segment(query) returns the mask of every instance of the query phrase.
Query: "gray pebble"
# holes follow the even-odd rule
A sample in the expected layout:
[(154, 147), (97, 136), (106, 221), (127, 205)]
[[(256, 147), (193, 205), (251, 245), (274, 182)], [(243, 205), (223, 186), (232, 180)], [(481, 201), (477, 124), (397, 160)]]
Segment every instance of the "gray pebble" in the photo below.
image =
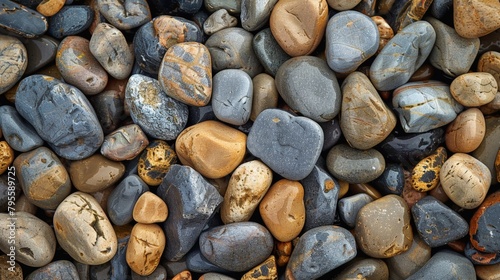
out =
[(26, 280), (35, 280), (56, 279), (79, 279), (78, 272), (74, 264), (67, 260), (58, 260), (51, 263), (34, 271), (27, 276)]
[(229, 272), (228, 270), (224, 269), (221, 268), (212, 263), (204, 257), (199, 248), (194, 248), (187, 254), (185, 258), (186, 260), (187, 269), (192, 272), (200, 273), (215, 272), (221, 273), (225, 273)]
[(231, 13), (236, 14), (241, 12), (241, 0), (204, 0), (204, 5), (206, 9), (210, 12), (212, 12), (216, 11), (220, 9), (225, 9), (227, 10)]
[(203, 25), (203, 29), (206, 35), (211, 35), (223, 29), (236, 26), (238, 23), (237, 19), (229, 14), (226, 9), (220, 9), (213, 13), (204, 21)]
[(250, 31), (256, 31), (262, 27), (268, 22), (271, 12), (278, 0), (241, 0), (241, 12), (240, 17), (242, 26), (245, 30)]
[(255, 35), (253, 39), (253, 48), (256, 55), (260, 62), (263, 66), (266, 72), (273, 76), (275, 76), (280, 66), (284, 63), (291, 58), (281, 47), (276, 40), (272, 34), (270, 28), (266, 28)]
[(133, 221), (133, 210), (136, 203), (139, 198), (144, 192), (149, 191), (149, 189), (145, 182), (137, 175), (130, 175), (122, 180), (113, 190), (109, 196), (107, 202), (107, 213), (110, 220), (114, 225), (122, 226)]
[(13, 149), (20, 152), (26, 152), (34, 149), (43, 145), (43, 141), (38, 135), (34, 128), (20, 116), (14, 107), (6, 105), (0, 107), (0, 127), (2, 131), (4, 138), (10, 146)]
[(97, 6), (101, 15), (105, 17), (106, 20), (114, 26), (122, 30), (128, 30), (133, 28), (138, 27), (151, 20), (151, 13), (148, 4), (146, 0), (97, 0)]
[(249, 119), (252, 105), (253, 89), (253, 85), (252, 80), (246, 72), (236, 69), (228, 69), (218, 72), (213, 78), (212, 105), (215, 116), (220, 120), (233, 125), (244, 125)]
[(13, 1), (7, 0), (1, 0), (0, 3), (2, 7), (0, 11), (0, 27), (4, 32), (11, 33), (27, 38), (34, 38), (43, 35), (47, 31), (48, 25), (47, 18), (36, 11)]
[(349, 227), (354, 228), (356, 224), (356, 218), (359, 211), (362, 207), (374, 200), (368, 194), (364, 193), (360, 193), (340, 199), (338, 203), (338, 208), (339, 216), (343, 222), (345, 222)]
[(447, 250), (436, 252), (432, 257), (424, 266), (411, 276), (406, 279), (408, 280), (431, 279), (450, 280), (467, 280), (476, 279), (476, 273), (473, 264), (465, 257), (455, 252)]
[(28, 65), (28, 56), (27, 51), (25, 47), (20, 40), (14, 37), (2, 35), (0, 33), (0, 74), (2, 77), (0, 80), (0, 95), (6, 92), (12, 87), (20, 80), (24, 73)]

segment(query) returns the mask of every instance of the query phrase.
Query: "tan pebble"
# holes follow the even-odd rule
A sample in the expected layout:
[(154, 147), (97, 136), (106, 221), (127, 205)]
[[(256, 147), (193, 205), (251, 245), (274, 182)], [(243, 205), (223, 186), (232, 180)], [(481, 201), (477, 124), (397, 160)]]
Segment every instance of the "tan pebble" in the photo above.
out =
[(135, 205), (133, 209), (133, 218), (136, 222), (141, 223), (147, 224), (163, 222), (167, 219), (168, 215), (168, 210), (167, 206), (163, 200), (155, 194), (151, 192), (147, 191), (140, 196)]
[(495, 165), (495, 170), (497, 181), (499, 181), (500, 183), (500, 148), (499, 151), (497, 153), (495, 160), (494, 167)]
[(257, 266), (246, 273), (241, 277), (241, 280), (250, 280), (254, 279), (259, 280), (277, 280), (278, 278), (278, 274), (277, 269), (276, 260), (274, 255), (269, 256), (264, 262), (258, 265)]
[(61, 10), (65, 3), (65, 0), (43, 0), (36, 8), (36, 10), (44, 16), (49, 17), (54, 15)]
[(140, 156), (138, 163), (138, 174), (141, 179), (147, 184), (151, 186), (158, 186), (162, 183), (163, 178), (169, 170), (172, 165), (177, 163), (177, 155), (173, 148), (165, 141), (161, 140), (153, 140)]
[(447, 158), (447, 153), (445, 148), (439, 147), (434, 153), (428, 156), (417, 163), (413, 169), (411, 174), (412, 186), (416, 191), (422, 192), (426, 192), (432, 190), (438, 186), (439, 182), (439, 176), (440, 170)]
[(368, 195), (374, 200), (381, 198), (382, 196), (380, 192), (372, 186), (368, 184), (364, 183), (361, 183), (357, 184), (349, 184), (349, 189), (353, 195), (354, 194), (364, 193)]
[(467, 154), (461, 153), (454, 153), (443, 165), (440, 172), (440, 180), (443, 188), (448, 197), (456, 204), (460, 207), (467, 209), (472, 209), (478, 207), (484, 200), (491, 184), (491, 173), (487, 166), (475, 158)]
[(164, 232), (158, 224), (146, 224), (136, 223), (133, 228), (127, 245), (126, 254), (126, 261), (132, 271), (142, 276), (147, 276), (154, 272), (158, 265), (165, 247), (166, 240)]
[(2, 174), (7, 170), (14, 160), (14, 151), (6, 141), (0, 141), (0, 174)]
[(259, 207), (260, 214), (266, 226), (274, 237), (280, 241), (290, 241), (299, 235), (304, 225), (305, 221), (304, 189), (302, 185), (297, 181), (293, 181), (285, 179), (281, 179), (281, 180), (273, 184), (262, 200)]
[(192, 278), (192, 276), (190, 272), (186, 270), (184, 270), (175, 275), (172, 279), (173, 280), (191, 280)]
[(455, 30), (461, 36), (467, 38), (477, 38), (488, 34), (500, 28), (500, 2), (497, 0), (453, 0), (453, 15)]
[(452, 153), (468, 153), (473, 151), (479, 147), (484, 138), (486, 130), (485, 118), (480, 110), (476, 108), (469, 108), (459, 114), (453, 122), (449, 124), (446, 130), (445, 139), (446, 146)]
[(387, 23), (383, 17), (379, 16), (372, 16), (371, 18), (377, 25), (379, 32), (380, 36), (379, 47), (377, 51), (378, 54), (381, 50), (387, 43), (390, 40), (394, 37), (394, 33), (392, 29), (388, 23)]
[(221, 207), (221, 215), (222, 221), (226, 224), (236, 222), (248, 221), (261, 201), (271, 185), (273, 176), (272, 175), (272, 170), (260, 161), (258, 160), (254, 160), (242, 164), (238, 166), (231, 176)]
[(477, 72), (473, 73), (467, 73), (459, 76), (453, 80), (450, 86), (450, 91), (454, 99), (461, 104), (467, 107), (478, 107), (487, 104), (493, 100), (498, 90), (498, 85), (493, 75), (485, 72)]
[(329, 6), (334, 9), (338, 11), (342, 11), (349, 10), (353, 8), (361, 2), (361, 0), (327, 0)]
[(23, 280), (23, 274), (22, 267), (17, 262), (13, 261), (14, 265), (15, 266), (11, 266), (11, 262), (10, 257), (6, 255), (2, 255), (1, 257), (0, 255), (0, 279), (19, 280)]
[(283, 267), (286, 266), (289, 260), (292, 253), (292, 242), (290, 241), (285, 242), (277, 241), (275, 243), (274, 253), (277, 257), (276, 262), (279, 267)]
[(498, 264), (488, 265), (476, 265), (475, 268), (476, 274), (479, 280), (496, 280), (500, 279), (500, 263), (496, 263)]
[(190, 166), (207, 178), (221, 178), (231, 173), (242, 161), (245, 155), (246, 149), (246, 135), (242, 132), (218, 121), (209, 120), (204, 122), (199, 123), (187, 128), (181, 132), (176, 141), (175, 148), (177, 154), (182, 164)]
[(265, 73), (262, 73), (255, 76), (252, 81), (253, 83), (253, 92), (252, 107), (250, 117), (251, 120), (254, 121), (260, 113), (266, 109), (272, 108), (276, 108), (278, 104), (278, 98), (279, 94), (276, 88), (275, 81), (273, 77)]
[(479, 59), (477, 69), (478, 72), (486, 72), (492, 74), (497, 82), (498, 85), (500, 85), (500, 52), (492, 51), (488, 51), (490, 52), (484, 52)]
[(96, 192), (104, 189), (112, 185), (121, 179), (125, 171), (125, 166), (121, 163), (110, 160), (99, 154), (95, 154), (85, 159), (75, 161), (70, 164), (69, 171), (72, 183), (79, 191), (86, 192)]

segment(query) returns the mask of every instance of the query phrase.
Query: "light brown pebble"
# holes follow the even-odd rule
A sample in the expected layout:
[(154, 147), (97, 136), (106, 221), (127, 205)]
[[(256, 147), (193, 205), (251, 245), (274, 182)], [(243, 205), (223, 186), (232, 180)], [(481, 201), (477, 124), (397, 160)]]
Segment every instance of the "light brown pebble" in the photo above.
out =
[(305, 223), (304, 187), (297, 181), (293, 181), (285, 179), (282, 179), (272, 185), (262, 200), (259, 207), (259, 211), (264, 223), (274, 237), (278, 240), (283, 242), (292, 240), (299, 235)]
[(6, 141), (0, 141), (0, 174), (2, 174), (7, 170), (14, 160), (14, 151)]
[(453, 80), (450, 86), (450, 91), (454, 99), (461, 104), (467, 107), (478, 107), (487, 104), (493, 100), (498, 90), (498, 85), (493, 75), (486, 72), (477, 72), (473, 73), (467, 73), (459, 76)]
[(361, 0), (327, 0), (329, 6), (334, 9), (338, 11), (342, 11), (349, 10), (353, 8), (361, 2)]
[(252, 80), (253, 84), (253, 92), (252, 107), (250, 117), (251, 120), (254, 121), (260, 113), (266, 109), (272, 108), (276, 108), (278, 104), (278, 98), (279, 94), (276, 88), (275, 81), (273, 77), (265, 73), (257, 74)]
[(388, 23), (387, 23), (383, 17), (379, 16), (372, 16), (371, 18), (377, 25), (377, 27), (379, 31), (380, 36), (379, 47), (377, 51), (378, 54), (387, 43), (390, 40), (394, 37), (394, 33), (392, 29)]
[(173, 164), (177, 163), (177, 156), (175, 152), (168, 143), (162, 140), (153, 140), (149, 145), (143, 152), (140, 156), (138, 163), (138, 174), (141, 179), (147, 184), (151, 186), (158, 186), (162, 183), (163, 178)]
[(133, 218), (136, 222), (146, 224), (156, 223), (163, 222), (167, 219), (168, 215), (168, 208), (164, 201), (154, 193), (147, 191), (140, 196), (135, 205), (133, 209)]
[(439, 182), (439, 178), (440, 170), (447, 158), (447, 153), (445, 148), (439, 147), (435, 152), (418, 162), (413, 169), (411, 174), (412, 178), (412, 187), (416, 190), (420, 192), (426, 192), (432, 190), (438, 186)]
[(454, 153), (443, 165), (440, 172), (440, 180), (443, 188), (448, 197), (456, 204), (460, 207), (467, 209), (472, 209), (478, 207), (484, 200), (491, 184), (491, 174), (487, 166), (475, 158), (467, 154), (461, 153)]
[(87, 192), (87, 193), (100, 191), (118, 182), (125, 172), (125, 167), (121, 162), (117, 162), (110, 160), (99, 154), (95, 154), (85, 159), (74, 161), (70, 164), (69, 173), (74, 187), (83, 192)]
[(260, 280), (277, 280), (278, 278), (278, 274), (277, 269), (276, 260), (274, 255), (272, 255), (268, 258), (262, 263), (258, 265), (257, 266), (246, 273), (241, 277), (241, 280), (253, 280), (251, 279)]
[(467, 38), (477, 38), (488, 34), (500, 28), (500, 4), (499, 0), (453, 0), (453, 15), (455, 30), (461, 36)]
[(446, 146), (452, 153), (468, 153), (473, 151), (479, 147), (484, 138), (486, 130), (485, 118), (480, 110), (476, 108), (470, 108), (460, 113), (454, 121), (448, 125), (445, 135), (445, 140)]
[(499, 86), (500, 84), (500, 52), (492, 51), (491, 51), (483, 53), (479, 59), (477, 69), (478, 72), (486, 72), (492, 74), (495, 78), (496, 81)]
[(246, 135), (242, 132), (218, 121), (209, 120), (204, 122), (199, 123), (187, 128), (181, 132), (176, 141), (175, 148), (177, 154), (182, 164), (190, 166), (207, 178), (221, 178), (231, 173), (242, 161), (245, 155), (246, 149)]
[(140, 127), (136, 124), (131, 124), (122, 127), (112, 132), (105, 137), (100, 150), (101, 154), (110, 159), (116, 161), (131, 160), (141, 153), (149, 144), (149, 141), (146, 135)]
[(286, 266), (289, 260), (292, 253), (292, 242), (290, 241), (284, 242), (276, 241), (275, 244), (274, 253), (277, 257), (276, 262), (277, 266), (282, 267)]
[(44, 16), (49, 17), (53, 16), (54, 15), (61, 10), (65, 3), (65, 0), (43, 0), (36, 8), (37, 11)]
[(2, 255), (1, 257), (0, 255), (0, 279), (19, 280), (23, 280), (23, 274), (22, 267), (14, 260), (15, 256), (11, 257), (14, 259), (10, 260), (12, 258), (6, 255)]
[(142, 276), (147, 276), (154, 272), (159, 263), (165, 247), (166, 240), (164, 232), (158, 224), (146, 224), (136, 223), (133, 228), (127, 245), (126, 254), (126, 261), (132, 271)]
[(476, 265), (475, 268), (476, 274), (479, 280), (496, 280), (500, 279), (500, 263), (496, 263), (498, 264), (488, 265)]
[(368, 195), (374, 200), (378, 199), (382, 197), (382, 195), (377, 189), (370, 185), (366, 183), (361, 183), (357, 184), (349, 184), (349, 191), (353, 194), (355, 194), (364, 193)]
[(191, 280), (192, 278), (192, 276), (190, 272), (186, 270), (184, 271), (182, 271), (174, 276), (172, 279), (173, 280)]

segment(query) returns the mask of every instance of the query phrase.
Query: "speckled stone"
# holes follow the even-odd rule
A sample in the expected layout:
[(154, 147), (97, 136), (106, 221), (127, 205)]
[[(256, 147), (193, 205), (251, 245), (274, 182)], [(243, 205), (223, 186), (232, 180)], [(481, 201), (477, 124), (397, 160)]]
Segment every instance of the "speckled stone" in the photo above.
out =
[(163, 178), (173, 164), (177, 163), (177, 156), (173, 148), (166, 142), (162, 140), (153, 140), (143, 152), (139, 157), (138, 162), (137, 173), (144, 182), (151, 186), (157, 186), (161, 183)]
[(500, 253), (500, 242), (498, 242), (498, 236), (500, 235), (499, 226), (499, 222), (497, 216), (500, 209), (500, 192), (495, 192), (487, 197), (474, 214), (470, 222), (470, 242), (478, 251), (489, 253)]
[(467, 209), (473, 209), (477, 207), (483, 202), (490, 187), (491, 181), (491, 174), (485, 165), (474, 157), (467, 154), (459, 153), (454, 153), (443, 165), (440, 172), (440, 181), (443, 188), (448, 197), (456, 204), (461, 207)]
[(290, 59), (281, 65), (276, 75), (275, 80), (276, 86), (280, 95), (290, 108), (299, 112), (304, 116), (316, 121), (321, 122), (330, 121), (339, 113), (341, 104), (341, 91), (336, 77), (334, 73), (322, 59), (311, 56), (302, 56)]
[(399, 118), (405, 132), (410, 133), (426, 132), (430, 130), (443, 126), (453, 121), (456, 117), (463, 109), (462, 105), (455, 100), (450, 92), (450, 88), (447, 84), (437, 81), (425, 81), (421, 82), (414, 82), (408, 83), (394, 90), (393, 95), (392, 103), (399, 116)]
[(107, 213), (110, 220), (114, 225), (123, 226), (133, 221), (133, 210), (136, 203), (141, 195), (149, 190), (148, 186), (136, 175), (130, 175), (123, 179), (114, 189), (109, 196), (107, 202)]
[(500, 11), (500, 4), (498, 1), (490, 0), (478, 0), (474, 1), (454, 0), (453, 3), (453, 16), (455, 29), (460, 36), (467, 38), (476, 38), (484, 36), (500, 28), (500, 17), (497, 16)]
[(2, 255), (1, 257), (0, 255), (0, 275), (1, 279), (21, 280), (25, 279), (23, 277), (23, 272), (22, 268), (19, 263), (18, 263), (14, 260), (10, 260), (11, 257), (6, 255)]
[(27, 276), (26, 280), (34, 280), (55, 279), (79, 279), (78, 273), (76, 268), (74, 264), (67, 260), (59, 260), (51, 263), (34, 271)]
[[(26, 119), (35, 129), (40, 137), (45, 140), (58, 155), (64, 158), (72, 160), (76, 160), (88, 157), (92, 154), (101, 146), (103, 139), (103, 132), (92, 107), (81, 91), (76, 88), (51, 77), (42, 75), (33, 75), (23, 79), (18, 88), (16, 95), (16, 108), (20, 115)], [(57, 107), (56, 105), (53, 100), (57, 100)]]
[(189, 166), (173, 165), (165, 176), (161, 184), (157, 190), (157, 194), (165, 201), (169, 208), (169, 217), (163, 225), (164, 232), (167, 237), (167, 242), (166, 249), (164, 253), (165, 258), (170, 261), (178, 261), (195, 245), (201, 232), (220, 205), (223, 199), (214, 186), (209, 183), (196, 171)]
[(395, 194), (399, 195), (402, 193), (404, 186), (404, 170), (401, 164), (393, 163), (387, 163), (384, 171), (378, 178), (371, 182), (374, 187), (383, 194)]
[(240, 272), (247, 271), (265, 260), (270, 256), (273, 246), (273, 240), (271, 235), (267, 229), (263, 226), (254, 222), (239, 222), (213, 228), (202, 233), (199, 239), (200, 251), (209, 261), (222, 268), (232, 271)]
[(268, 21), (271, 13), (274, 7), (278, 0), (259, 0), (255, 1), (249, 0), (242, 0), (241, 3), (241, 15), (240, 13), (241, 24), (243, 28), (249, 31), (254, 31), (258, 30), (265, 25)]
[(134, 158), (138, 155), (149, 145), (149, 141), (147, 137), (139, 126), (134, 124), (124, 126), (109, 134), (105, 137), (100, 150), (101, 154), (109, 159), (117, 161), (130, 160)]
[(203, 29), (206, 35), (211, 35), (217, 32), (226, 28), (233, 27), (237, 26), (238, 22), (237, 18), (232, 16), (224, 9), (220, 9), (209, 15), (207, 19), (203, 22)]
[[(6, 92), (12, 87), (20, 80), (26, 69), (28, 64), (28, 58), (27, 51), (25, 47), (20, 40), (14, 37), (10, 36), (0, 35), (0, 66), (2, 78), (0, 82), (0, 95)], [(1, 12), (0, 17), (1, 19)]]
[(366, 193), (360, 193), (351, 196), (345, 197), (339, 200), (338, 205), (338, 211), (340, 219), (349, 227), (354, 228), (356, 224), (356, 218), (359, 211), (362, 207), (369, 203), (375, 200)]
[(165, 248), (166, 238), (161, 227), (156, 224), (145, 224), (137, 223), (133, 227), (126, 251), (126, 257), (127, 263), (132, 270), (133, 271), (138, 274), (144, 276), (150, 275), (155, 270), (159, 263)]
[(468, 153), (476, 150), (484, 139), (486, 130), (485, 119), (482, 112), (476, 108), (469, 108), (458, 115), (456, 119), (447, 126), (445, 137), (445, 141), (447, 149), (455, 153)]
[(253, 39), (253, 47), (255, 54), (267, 73), (273, 76), (275, 76), (280, 66), (291, 57), (283, 50), (274, 37), (271, 32), (270, 28), (266, 28), (256, 34)]
[(420, 192), (426, 192), (431, 190), (437, 187), (439, 183), (439, 176), (441, 168), (444, 163), (447, 159), (447, 153), (445, 147), (439, 147), (434, 153), (427, 157), (421, 160), (413, 169), (411, 175), (412, 179), (412, 187), (416, 190)]
[(34, 149), (42, 145), (43, 141), (38, 135), (33, 127), (21, 117), (14, 107), (8, 105), (0, 106), (0, 128), (2, 131), (3, 136), (11, 148), (19, 152), (26, 152)]
[(424, 266), (431, 257), (431, 249), (418, 235), (414, 235), (413, 241), (410, 248), (406, 251), (400, 254), (385, 260), (387, 264), (390, 271), (390, 279), (397, 280), (404, 280)]
[(148, 4), (146, 0), (128, 0), (124, 1), (112, 0), (97, 0), (97, 5), (99, 9), (100, 14), (111, 24), (119, 29), (124, 30), (129, 30), (138, 27), (151, 20), (151, 13)]
[(476, 279), (474, 267), (468, 259), (458, 253), (447, 250), (442, 250), (433, 255), (425, 265), (416, 272), (406, 279), (408, 280), (427, 279)]
[(74, 187), (83, 192), (94, 192), (102, 190), (116, 183), (123, 175), (125, 171), (125, 167), (121, 162), (117, 162), (110, 160), (99, 154), (95, 154), (85, 159), (71, 162), (68, 170)]
[(276, 264), (276, 260), (274, 255), (272, 255), (263, 262), (250, 270), (242, 276), (241, 280), (248, 280), (255, 279), (259, 280), (270, 279), (278, 279), (278, 272)]
[(242, 70), (236, 69), (225, 69), (216, 74), (213, 79), (213, 89), (212, 106), (215, 116), (222, 121), (234, 125), (243, 125), (249, 120), (250, 116), (253, 98), (253, 87), (252, 78), (247, 73)]
[(204, 6), (209, 12), (213, 12), (220, 9), (225, 9), (229, 11), (230, 13), (237, 14), (241, 12), (241, 0), (228, 1), (226, 0), (204, 0)]
[(475, 73), (467, 73), (459, 76), (453, 80), (450, 86), (450, 91), (453, 97), (462, 105), (468, 107), (476, 107), (485, 105), (493, 100), (498, 90), (498, 85), (493, 75), (486, 72), (479, 72)]
[(333, 280), (354, 279), (360, 279), (358, 278), (367, 279), (372, 279), (389, 280), (389, 270), (386, 264), (383, 260), (370, 258), (355, 260), (348, 266), (341, 271)]
[(352, 234), (344, 228), (336, 226), (321, 226), (310, 230), (304, 233), (300, 238), (290, 258), (285, 273), (287, 279), (317, 279), (330, 271), (353, 259), (357, 255), (356, 243)]
[(146, 224), (158, 223), (163, 222), (167, 219), (168, 215), (168, 210), (167, 206), (163, 200), (158, 196), (152, 192), (146, 191), (138, 199), (134, 206), (133, 211), (133, 218), (136, 222)]
[(10, 0), (1, 0), (2, 9), (0, 12), (0, 28), (4, 30), (26, 38), (32, 38), (43, 35), (47, 31), (48, 25), (46, 17), (45, 17), (36, 11)]
[(493, 116), (485, 118), (486, 127), (485, 134), (483, 140), (477, 149), (470, 154), (487, 166), (490, 171), (493, 184), (496, 183), (496, 175), (494, 163), (500, 146), (500, 141), (498, 141), (500, 134), (500, 117)]
[(134, 74), (129, 78), (125, 92), (125, 101), (130, 111), (130, 115), (133, 121), (141, 127), (145, 133), (155, 138), (163, 140), (172, 140), (176, 138), (184, 128), (187, 122), (188, 114), (188, 109), (186, 105), (166, 95), (161, 86), (158, 80), (139, 74)]
[(390, 194), (369, 203), (360, 209), (356, 218), (355, 235), (357, 244), (363, 252), (372, 257), (379, 258), (389, 258), (408, 250), (413, 239), (412, 227), (410, 223), (411, 218), (409, 208), (405, 201), (399, 196)]
[(253, 90), (253, 94), (250, 118), (253, 122), (260, 113), (266, 109), (276, 108), (278, 104), (278, 98), (279, 94), (276, 88), (275, 81), (273, 77), (265, 73), (261, 73), (256, 76), (252, 79)]
[(316, 122), (304, 117), (296, 117), (284, 111), (277, 109), (267, 109), (260, 114), (255, 121), (248, 136), (247, 143), (248, 150), (255, 156), (259, 158), (276, 173), (290, 180), (300, 180), (306, 177), (312, 170), (321, 152), (323, 141), (323, 134), (321, 128)]
[(422, 65), (429, 55), (435, 42), (436, 34), (431, 25), (425, 21), (418, 21), (407, 26), (393, 37), (376, 57), (370, 68), (370, 78), (375, 87), (379, 91), (392, 90), (406, 83), (417, 69)]

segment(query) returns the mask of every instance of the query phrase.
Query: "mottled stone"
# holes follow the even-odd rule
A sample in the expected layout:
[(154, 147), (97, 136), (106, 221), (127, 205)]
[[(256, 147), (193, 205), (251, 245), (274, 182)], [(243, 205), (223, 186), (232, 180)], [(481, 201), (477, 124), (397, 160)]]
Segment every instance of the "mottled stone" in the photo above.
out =
[(251, 120), (254, 121), (260, 113), (266, 109), (276, 108), (278, 104), (278, 98), (279, 94), (276, 88), (275, 81), (273, 77), (265, 73), (261, 73), (256, 76), (252, 79), (253, 90), (253, 94), (250, 117)]
[[(14, 37), (10, 36), (0, 35), (0, 73), (2, 76), (0, 83), (0, 95), (8, 91), (12, 87), (20, 80), (26, 69), (28, 64), (28, 58), (27, 51), (25, 47), (20, 40)], [(0, 27), (1, 25), (1, 12), (0, 14)]]
[(280, 267), (286, 266), (289, 260), (292, 253), (292, 243), (291, 241), (285, 242), (275, 241), (275, 246), (273, 252), (277, 259), (276, 260), (277, 265)]
[(141, 195), (149, 190), (148, 186), (136, 175), (130, 175), (123, 179), (114, 189), (109, 196), (107, 202), (107, 212), (110, 220), (114, 225), (123, 226), (133, 221), (133, 210), (136, 203)]
[(439, 183), (439, 176), (441, 168), (444, 163), (447, 159), (447, 153), (445, 148), (439, 147), (434, 153), (427, 157), (421, 160), (413, 169), (411, 174), (412, 180), (412, 187), (416, 190), (422, 192), (426, 192), (431, 190), (437, 187)]
[(457, 253), (446, 250), (436, 252), (423, 267), (406, 279), (408, 280), (427, 279), (476, 279), (474, 267), (468, 259)]
[(236, 18), (232, 16), (224, 9), (220, 9), (211, 14), (203, 23), (203, 29), (206, 35), (211, 35), (217, 32), (226, 28), (233, 27), (237, 26), (238, 22)]
[(254, 279), (258, 280), (273, 279), (278, 279), (278, 272), (276, 264), (276, 260), (274, 255), (272, 255), (263, 262), (250, 270), (242, 276), (241, 280), (250, 280)]
[(10, 0), (1, 0), (2, 9), (0, 11), (0, 28), (4, 30), (26, 38), (32, 38), (43, 35), (47, 31), (48, 25), (46, 17), (45, 17), (36, 11)]
[(431, 257), (431, 249), (418, 235), (414, 235), (413, 241), (410, 248), (406, 251), (400, 254), (385, 260), (390, 271), (390, 279), (395, 280), (404, 280), (424, 266)]
[(192, 276), (190, 272), (186, 270), (184, 270), (177, 274), (171, 279), (174, 280), (191, 280), (192, 278)]
[(274, 37), (269, 27), (255, 34), (253, 41), (253, 47), (255, 54), (267, 73), (273, 76), (275, 76), (280, 66), (291, 57), (283, 50)]
[(484, 116), (478, 108), (469, 108), (459, 114), (453, 122), (449, 124), (446, 130), (445, 139), (446, 146), (451, 152), (458, 153), (468, 153), (477, 149), (483, 140), (485, 135), (486, 129)]
[(498, 237), (500, 234), (499, 225), (499, 221), (497, 217), (500, 210), (500, 192), (495, 192), (487, 197), (474, 214), (470, 222), (470, 240), (472, 245), (479, 251), (489, 253), (500, 253), (500, 242), (498, 242)]
[(91, 24), (94, 19), (94, 12), (90, 6), (84, 5), (72, 5), (68, 6), (65, 6), (56, 14), (49, 19), (49, 27), (47, 33), (53, 37), (57, 39), (62, 39), (68, 36), (75, 35), (81, 33), (89, 28)]
[(14, 260), (10, 260), (11, 258), (14, 259), (16, 258), (13, 256), (11, 257), (7, 255), (4, 255), (0, 256), (0, 275), (1, 279), (19, 280), (23, 280), (23, 272), (22, 268), (19, 263), (18, 263)]
[(265, 25), (268, 21), (271, 13), (274, 7), (278, 0), (259, 0), (255, 1), (249, 0), (242, 0), (241, 3), (241, 15), (240, 13), (241, 24), (243, 28), (249, 31), (255, 31), (259, 29)]
[(493, 184), (496, 183), (496, 177), (494, 164), (497, 153), (500, 147), (500, 117), (488, 117), (484, 119), (486, 125), (485, 134), (483, 140), (477, 149), (470, 154), (487, 166), (490, 171)]
[(114, 0), (97, 0), (97, 5), (99, 9), (100, 14), (111, 24), (119, 29), (124, 30), (129, 30), (138, 27), (151, 20), (151, 13), (148, 4), (146, 0), (128, 0), (124, 1)]
[(156, 224), (145, 224), (137, 223), (133, 227), (126, 251), (126, 257), (127, 263), (134, 272), (140, 275), (145, 276), (150, 275), (155, 270), (159, 263), (163, 252), (165, 248), (166, 238), (161, 227)]
[(468, 107), (476, 107), (485, 105), (493, 100), (498, 90), (498, 85), (493, 75), (486, 72), (480, 72), (476, 73), (467, 73), (459, 76), (453, 80), (450, 86), (450, 91), (453, 97), (462, 105)]
[(125, 166), (121, 163), (110, 160), (99, 154), (95, 154), (85, 159), (71, 162), (68, 170), (73, 184), (79, 191), (86, 192), (94, 192), (102, 190), (116, 183), (123, 175), (125, 171)]
[(395, 194), (399, 195), (402, 193), (404, 186), (404, 170), (401, 164), (393, 163), (387, 163), (384, 171), (378, 178), (371, 182), (374, 187), (383, 194)]
[(149, 145), (149, 141), (147, 137), (139, 126), (134, 124), (124, 126), (113, 132), (109, 134), (105, 137), (102, 145), (100, 150), (101, 154), (109, 159), (117, 161), (130, 160), (134, 158), (138, 155)]
[(14, 151), (9, 145), (6, 141), (0, 141), (0, 174), (3, 174), (9, 167), (14, 160), (15, 154), (14, 156)]
[(21, 117), (14, 107), (8, 105), (0, 106), (0, 127), (2, 131), (3, 136), (11, 148), (19, 152), (26, 152), (34, 149), (42, 145), (43, 145), (43, 141), (38, 135), (33, 127)]
[(155, 194), (146, 190), (138, 199), (134, 206), (133, 211), (133, 218), (136, 222), (146, 224), (158, 223), (163, 222), (167, 219), (168, 215), (168, 210), (167, 206), (163, 200)]
[(253, 98), (253, 87), (252, 78), (247, 73), (242, 70), (236, 69), (225, 69), (216, 74), (213, 79), (213, 89), (212, 106), (215, 116), (222, 121), (234, 125), (243, 125), (249, 120), (250, 116)]
[(341, 271), (333, 280), (354, 279), (372, 279), (389, 280), (389, 270), (386, 264), (383, 260), (370, 258), (365, 259), (355, 260), (348, 266)]
[(404, 184), (403, 191), (401, 194), (401, 196), (406, 202), (409, 208), (413, 207), (416, 202), (417, 202), (424, 197), (427, 196), (427, 192), (419, 192), (413, 188), (411, 180), (411, 172), (404, 170), (404, 176), (405, 180)]
[(361, 0), (353, 9), (362, 13), (370, 17), (372, 17), (375, 15), (376, 11), (376, 7), (377, 1), (373, 0)]
[(460, 36), (467, 38), (476, 38), (484, 36), (500, 28), (500, 17), (497, 16), (500, 11), (500, 2), (492, 0), (478, 0), (474, 1), (454, 0), (453, 3), (453, 16), (455, 29)]
[(153, 140), (143, 152), (140, 156), (138, 160), (137, 173), (144, 182), (151, 186), (156, 186), (160, 185), (165, 175), (173, 164), (177, 163), (177, 155), (172, 147), (166, 142), (162, 140)]
[(424, 1), (412, 0), (410, 1), (395, 1), (394, 5), (391, 7), (389, 15), (387, 15), (388, 20), (391, 26), (396, 33), (399, 33), (402, 29), (410, 24), (421, 20), (424, 15), (433, 2), (434, 1)]
[(27, 276), (26, 280), (36, 280), (53, 279), (57, 280), (61, 279), (79, 279), (78, 273), (75, 265), (71, 262), (67, 260), (59, 260), (51, 263), (34, 271)]
[(359, 211), (362, 207), (369, 203), (373, 201), (374, 199), (368, 195), (364, 193), (360, 193), (351, 196), (345, 197), (339, 200), (338, 205), (338, 211), (340, 219), (349, 227), (354, 228), (356, 224), (356, 218)]

